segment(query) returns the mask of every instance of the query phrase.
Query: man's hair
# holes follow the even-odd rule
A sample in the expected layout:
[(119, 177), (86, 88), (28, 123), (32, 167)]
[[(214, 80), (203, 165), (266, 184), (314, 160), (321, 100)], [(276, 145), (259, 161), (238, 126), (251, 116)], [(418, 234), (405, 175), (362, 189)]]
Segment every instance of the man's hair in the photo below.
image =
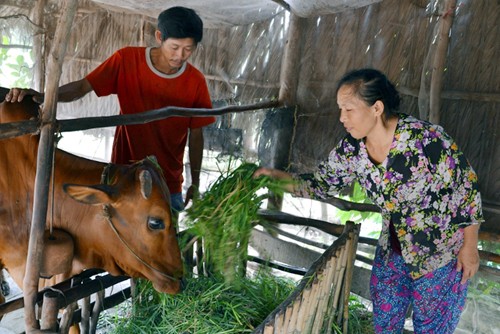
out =
[(203, 23), (201, 19), (195, 11), (188, 8), (178, 6), (164, 10), (158, 17), (158, 29), (161, 33), (162, 41), (164, 41), (168, 38), (193, 38), (197, 45), (202, 39), (203, 35)]

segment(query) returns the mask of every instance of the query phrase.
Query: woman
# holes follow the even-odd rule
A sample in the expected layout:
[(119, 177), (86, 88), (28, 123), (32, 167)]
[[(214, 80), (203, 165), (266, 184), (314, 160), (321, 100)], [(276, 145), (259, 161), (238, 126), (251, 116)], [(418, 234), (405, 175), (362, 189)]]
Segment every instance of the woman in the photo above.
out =
[(275, 169), (261, 168), (255, 172), (255, 176), (263, 175), (298, 181), (289, 183), (287, 190), (298, 196), (312, 198), (329, 198), (356, 180), (365, 189), (369, 198), (382, 209), (383, 225), (373, 264), (370, 288), (374, 312), (374, 325), (376, 333), (401, 333), (404, 326), (405, 315), (409, 306), (413, 306), (413, 322), (415, 333), (452, 334), (458, 323), (466, 298), (468, 280), (478, 271), (479, 259), (477, 247), (479, 225), (483, 221), (480, 194), (478, 190), (477, 176), (456, 144), (441, 127), (398, 112), (400, 102), (399, 95), (394, 86), (383, 73), (373, 69), (359, 69), (346, 74), (337, 85), (337, 100), (340, 110), (340, 121), (349, 133), (330, 153), (328, 159), (321, 163), (314, 174), (292, 175)]

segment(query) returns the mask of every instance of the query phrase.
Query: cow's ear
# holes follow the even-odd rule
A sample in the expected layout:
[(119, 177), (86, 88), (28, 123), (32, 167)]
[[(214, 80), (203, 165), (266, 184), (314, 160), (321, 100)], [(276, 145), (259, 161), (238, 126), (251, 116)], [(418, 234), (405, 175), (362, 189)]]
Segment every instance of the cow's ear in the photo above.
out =
[(145, 170), (142, 170), (139, 175), (139, 177), (141, 188), (141, 193), (144, 198), (147, 199), (150, 197), (152, 190), (152, 177), (149, 171)]
[(64, 184), (63, 189), (69, 196), (78, 201), (87, 204), (93, 205), (104, 204), (108, 204), (112, 202), (112, 196), (113, 192), (111, 187), (104, 185), (99, 185), (89, 186), (70, 184)]

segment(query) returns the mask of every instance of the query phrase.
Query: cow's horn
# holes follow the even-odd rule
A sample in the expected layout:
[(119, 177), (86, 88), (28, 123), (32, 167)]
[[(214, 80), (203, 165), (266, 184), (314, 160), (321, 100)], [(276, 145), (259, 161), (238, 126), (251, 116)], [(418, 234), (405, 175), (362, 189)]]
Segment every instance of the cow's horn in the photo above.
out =
[(151, 194), (152, 190), (152, 178), (150, 172), (146, 170), (142, 170), (140, 173), (139, 178), (141, 185), (141, 193), (145, 199), (148, 199)]

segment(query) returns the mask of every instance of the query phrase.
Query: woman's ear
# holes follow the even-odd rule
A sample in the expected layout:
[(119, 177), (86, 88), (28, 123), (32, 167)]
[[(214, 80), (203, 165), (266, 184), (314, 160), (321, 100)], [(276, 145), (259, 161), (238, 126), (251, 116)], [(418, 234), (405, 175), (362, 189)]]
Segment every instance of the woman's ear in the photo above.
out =
[(373, 106), (375, 110), (375, 114), (378, 116), (382, 116), (384, 112), (384, 109), (385, 107), (383, 102), (379, 100), (377, 100), (374, 104)]

